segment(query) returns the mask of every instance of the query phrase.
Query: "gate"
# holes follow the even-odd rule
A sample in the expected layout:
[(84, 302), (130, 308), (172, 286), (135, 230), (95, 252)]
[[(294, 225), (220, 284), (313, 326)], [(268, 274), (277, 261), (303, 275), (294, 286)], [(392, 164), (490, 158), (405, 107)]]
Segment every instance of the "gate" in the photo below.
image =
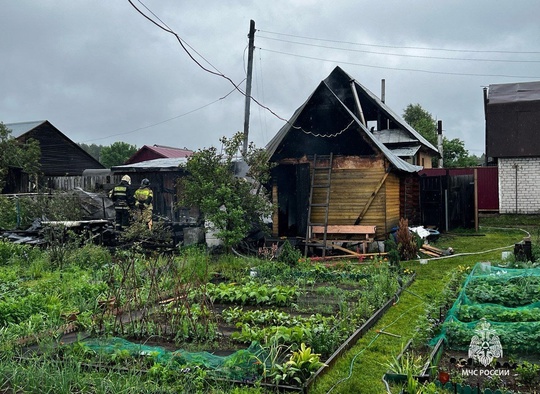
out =
[(450, 175), (424, 176), (420, 177), (420, 205), (423, 225), (437, 228), (444, 231), (448, 231), (457, 228), (475, 228), (474, 187), (474, 175)]

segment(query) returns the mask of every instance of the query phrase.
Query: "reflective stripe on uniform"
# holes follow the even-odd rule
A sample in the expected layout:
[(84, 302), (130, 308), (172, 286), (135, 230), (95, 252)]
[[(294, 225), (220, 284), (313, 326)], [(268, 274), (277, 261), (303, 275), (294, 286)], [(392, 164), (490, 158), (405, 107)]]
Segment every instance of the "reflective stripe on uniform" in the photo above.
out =
[(135, 191), (135, 198), (140, 202), (145, 202), (148, 198), (149, 196), (153, 196), (151, 189), (139, 189)]

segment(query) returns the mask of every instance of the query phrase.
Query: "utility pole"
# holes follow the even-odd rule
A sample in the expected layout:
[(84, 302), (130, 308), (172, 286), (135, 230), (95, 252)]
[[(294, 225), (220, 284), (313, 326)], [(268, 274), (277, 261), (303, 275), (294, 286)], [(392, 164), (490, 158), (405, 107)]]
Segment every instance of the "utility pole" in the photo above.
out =
[(243, 148), (242, 152), (244, 155), (247, 153), (248, 145), (249, 123), (250, 112), (251, 94), (252, 77), (253, 63), (254, 41), (255, 31), (255, 23), (252, 19), (250, 22), (250, 28), (248, 36), (249, 37), (248, 48), (248, 53), (247, 76), (246, 82), (245, 101), (245, 107), (244, 130), (244, 135)]
[(439, 164), (439, 168), (443, 168), (444, 162), (443, 140), (443, 135), (442, 120), (438, 120), (437, 127), (438, 146), (438, 150), (440, 154)]

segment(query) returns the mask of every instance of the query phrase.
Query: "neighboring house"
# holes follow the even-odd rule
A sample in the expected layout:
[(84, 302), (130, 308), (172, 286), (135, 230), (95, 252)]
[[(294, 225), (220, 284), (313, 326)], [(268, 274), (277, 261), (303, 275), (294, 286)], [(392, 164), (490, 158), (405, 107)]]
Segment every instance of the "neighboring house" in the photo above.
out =
[[(398, 224), (400, 217), (407, 217), (414, 221), (419, 217), (418, 171), (424, 168), (420, 164), (430, 167), (432, 157), (438, 157), (438, 150), (398, 116), (384, 103), (340, 68), (336, 67), (266, 146), (271, 162), (276, 164), (272, 171), (272, 198), (276, 208), (273, 217), (273, 236), (304, 237), (309, 224), (322, 223), (329, 225), (344, 225), (361, 224), (377, 226), (377, 238), (382, 239)], [(313, 179), (315, 154), (318, 158), (315, 167), (330, 167), (329, 171), (316, 169), (317, 174)]]
[[(39, 180), (40, 186), (55, 189), (70, 190), (76, 187), (82, 187), (82, 174), (84, 170), (89, 168), (100, 169), (104, 168), (100, 163), (54, 126), (47, 119), (42, 121), (26, 122), (6, 124), (4, 125), (12, 131), (11, 135), (18, 140), (24, 142), (31, 138), (39, 142), (41, 153), (40, 163), (42, 176)], [(30, 191), (21, 186), (22, 190), (11, 191), (15, 193)]]
[(540, 139), (538, 135), (540, 128), (540, 81), (522, 83), (495, 84), (484, 90), (486, 127), (486, 154), (488, 165), (498, 165), (499, 201), (499, 213), (540, 214)]
[(183, 149), (158, 145), (149, 146), (145, 145), (141, 148), (127, 160), (124, 164), (131, 164), (155, 159), (168, 158), (185, 158), (190, 156), (194, 152), (183, 147)]
[(179, 202), (182, 190), (182, 186), (179, 180), (185, 176), (185, 171), (182, 165), (188, 161), (186, 157), (168, 158), (156, 159), (130, 164), (111, 167), (112, 174), (116, 177), (120, 177), (126, 174), (131, 177), (132, 188), (137, 189), (144, 178), (149, 179), (151, 188), (154, 195), (154, 214), (165, 217), (174, 222), (191, 224), (198, 220), (198, 210), (194, 208), (184, 207), (177, 207)]

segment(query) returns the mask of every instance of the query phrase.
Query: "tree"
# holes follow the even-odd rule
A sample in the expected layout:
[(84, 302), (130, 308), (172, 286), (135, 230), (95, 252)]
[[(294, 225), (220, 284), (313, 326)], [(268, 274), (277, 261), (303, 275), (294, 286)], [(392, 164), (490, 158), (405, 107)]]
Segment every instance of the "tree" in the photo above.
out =
[(104, 146), (101, 150), (101, 154), (100, 163), (107, 168), (110, 168), (117, 165), (121, 165), (135, 153), (137, 152), (137, 147), (124, 142), (116, 142), (108, 146)]
[(403, 115), (403, 119), (433, 145), (437, 147), (437, 128), (436, 121), (431, 114), (426, 110), (421, 107), (420, 104), (409, 104), (404, 111)]
[[(438, 146), (437, 126), (436, 121), (430, 113), (418, 104), (409, 104), (404, 111), (403, 116), (404, 120), (434, 146)], [(443, 159), (444, 167), (450, 168), (455, 167), (463, 167), (474, 166), (478, 164), (478, 159), (475, 155), (470, 155), (466, 149), (463, 141), (457, 138), (450, 140), (443, 136)], [(438, 160), (433, 158), (433, 166), (437, 166)]]
[(101, 152), (103, 145), (91, 144), (90, 145), (83, 143), (79, 143), (78, 145), (95, 159), (100, 162)]
[(457, 138), (450, 140), (443, 137), (443, 143), (444, 165), (446, 167), (452, 168), (455, 167), (469, 167), (478, 165), (478, 159), (475, 155), (470, 155), (468, 151), (465, 149), (464, 142)]
[(0, 190), (5, 187), (9, 167), (15, 167), (20, 168), (32, 177), (36, 178), (40, 170), (40, 165), (39, 161), (41, 156), (39, 142), (33, 139), (30, 139), (24, 143), (20, 142), (11, 136), (11, 130), (6, 127), (1, 121), (0, 124)]
[(198, 207), (205, 219), (211, 221), (218, 231), (217, 235), (224, 243), (226, 247), (233, 247), (246, 237), (254, 224), (262, 226), (264, 217), (268, 216), (272, 210), (266, 189), (262, 185), (269, 180), (269, 164), (265, 150), (255, 148), (253, 144), (249, 144), (248, 151), (241, 158), (250, 167), (245, 177), (235, 176), (234, 169), (238, 162), (237, 157), (243, 142), (243, 133), (238, 133), (229, 139), (225, 137), (219, 139), (224, 148), (220, 154), (215, 147), (200, 150), (190, 156), (185, 167), (187, 175), (182, 181), (184, 193), (182, 205)]

